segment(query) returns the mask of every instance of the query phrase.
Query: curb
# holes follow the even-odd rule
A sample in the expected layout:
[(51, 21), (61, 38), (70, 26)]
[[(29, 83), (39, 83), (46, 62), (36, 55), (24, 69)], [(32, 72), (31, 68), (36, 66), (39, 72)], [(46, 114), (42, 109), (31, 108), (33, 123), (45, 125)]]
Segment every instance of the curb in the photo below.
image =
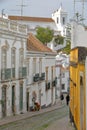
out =
[(39, 111), (33, 112), (29, 112), (19, 115), (12, 116), (4, 118), (0, 120), (0, 126), (8, 124), (14, 122), (24, 119), (33, 117), (44, 113), (52, 111), (57, 109), (61, 109), (59, 108), (66, 106), (64, 105), (57, 105), (59, 104), (55, 105), (51, 107), (42, 109)]

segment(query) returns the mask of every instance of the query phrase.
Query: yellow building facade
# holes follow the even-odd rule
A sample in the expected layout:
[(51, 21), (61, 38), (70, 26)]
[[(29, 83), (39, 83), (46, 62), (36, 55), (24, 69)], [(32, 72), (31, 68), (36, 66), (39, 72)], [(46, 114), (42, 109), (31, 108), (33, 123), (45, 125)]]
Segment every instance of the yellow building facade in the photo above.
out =
[(77, 47), (73, 49), (72, 49), (70, 53), (70, 118), (71, 122), (73, 122), (76, 128), (76, 130), (86, 130), (86, 85), (85, 81), (86, 83), (85, 78), (86, 78), (85, 73), (85, 61), (87, 53), (87, 49), (84, 47)]

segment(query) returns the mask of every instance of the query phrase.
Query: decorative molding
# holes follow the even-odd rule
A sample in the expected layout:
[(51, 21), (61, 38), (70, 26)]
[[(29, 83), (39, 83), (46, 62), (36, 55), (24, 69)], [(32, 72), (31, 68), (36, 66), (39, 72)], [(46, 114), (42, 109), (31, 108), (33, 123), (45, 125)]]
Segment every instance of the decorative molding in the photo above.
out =
[(9, 45), (8, 41), (6, 39), (5, 41), (5, 45), (7, 49), (8, 50), (10, 46)]
[(12, 44), (12, 47), (14, 47), (14, 43), (15, 44), (17, 40), (16, 36)]

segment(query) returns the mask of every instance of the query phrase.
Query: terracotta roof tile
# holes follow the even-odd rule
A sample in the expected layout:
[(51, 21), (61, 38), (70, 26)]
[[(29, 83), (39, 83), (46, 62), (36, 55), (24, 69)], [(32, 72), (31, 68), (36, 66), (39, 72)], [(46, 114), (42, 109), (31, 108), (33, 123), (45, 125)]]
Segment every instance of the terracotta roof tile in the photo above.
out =
[(54, 52), (49, 48), (47, 46), (43, 45), (43, 43), (38, 40), (31, 32), (29, 35), (29, 36), (27, 44), (27, 50), (32, 51), (46, 52), (47, 52), (56, 53)]
[(39, 22), (53, 22), (55, 21), (51, 18), (47, 18), (39, 17), (34, 17), (22, 16), (9, 16), (7, 17), (11, 20), (19, 20), (26, 21)]

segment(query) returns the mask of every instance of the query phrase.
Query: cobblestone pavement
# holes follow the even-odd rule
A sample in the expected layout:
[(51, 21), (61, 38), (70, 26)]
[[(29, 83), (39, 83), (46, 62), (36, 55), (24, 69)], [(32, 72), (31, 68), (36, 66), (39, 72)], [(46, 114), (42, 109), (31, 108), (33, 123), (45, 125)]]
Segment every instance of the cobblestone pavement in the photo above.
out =
[[(68, 115), (68, 108), (65, 104), (61, 104), (61, 102), (57, 102), (57, 104), (51, 107), (43, 109), (39, 111), (35, 112), (29, 112), (21, 115), (17, 115), (13, 117), (7, 117), (1, 120), (0, 121), (0, 130), (74, 130), (74, 129), (69, 122)], [(9, 123), (11, 124), (8, 124)]]
[(48, 128), (47, 128), (43, 130), (75, 130), (75, 128), (73, 127), (69, 121), (69, 119), (67, 115), (66, 117), (62, 117), (64, 118), (58, 120), (50, 125)]
[(0, 126), (6, 124), (13, 122), (18, 121), (22, 119), (25, 119), (36, 115), (50, 111), (57, 109), (61, 107), (62, 107), (63, 103), (62, 105), (59, 99), (58, 99), (55, 105), (52, 106), (44, 109), (39, 110), (41, 111), (30, 112), (26, 112), (26, 113), (13, 116), (6, 117), (2, 119), (0, 119)]

